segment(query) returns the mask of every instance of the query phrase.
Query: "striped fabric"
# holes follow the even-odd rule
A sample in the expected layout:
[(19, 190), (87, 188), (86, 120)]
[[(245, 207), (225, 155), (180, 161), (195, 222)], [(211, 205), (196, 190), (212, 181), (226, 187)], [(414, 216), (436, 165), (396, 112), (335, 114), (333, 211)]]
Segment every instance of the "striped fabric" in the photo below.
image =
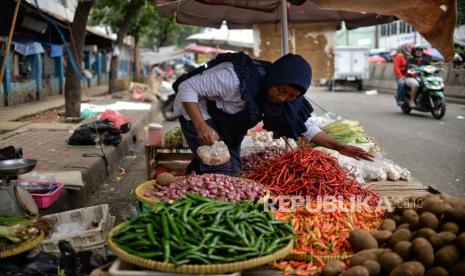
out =
[(211, 118), (207, 111), (207, 99), (215, 101), (217, 107), (227, 113), (232, 114), (236, 113), (244, 109), (245, 103), (241, 98), (239, 87), (239, 80), (233, 68), (233, 64), (229, 62), (225, 62), (220, 64), (205, 71), (202, 74), (196, 75), (181, 83), (175, 100), (174, 108), (177, 115), (183, 115), (187, 120), (191, 120), (183, 107), (181, 102), (198, 102), (203, 118), (206, 120)]

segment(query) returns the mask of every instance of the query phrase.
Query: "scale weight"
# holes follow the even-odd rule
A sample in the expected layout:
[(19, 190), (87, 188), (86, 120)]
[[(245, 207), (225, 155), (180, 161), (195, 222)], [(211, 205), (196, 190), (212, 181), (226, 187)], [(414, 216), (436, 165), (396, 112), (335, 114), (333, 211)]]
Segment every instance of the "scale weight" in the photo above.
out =
[(27, 217), (29, 218), (38, 216), (38, 208), (29, 192), (23, 188), (11, 182), (11, 180), (19, 175), (32, 171), (37, 164), (37, 160), (31, 159), (12, 159), (8, 160), (4, 160), (0, 161), (0, 176), (1, 180), (0, 189), (0, 216), (7, 216)]

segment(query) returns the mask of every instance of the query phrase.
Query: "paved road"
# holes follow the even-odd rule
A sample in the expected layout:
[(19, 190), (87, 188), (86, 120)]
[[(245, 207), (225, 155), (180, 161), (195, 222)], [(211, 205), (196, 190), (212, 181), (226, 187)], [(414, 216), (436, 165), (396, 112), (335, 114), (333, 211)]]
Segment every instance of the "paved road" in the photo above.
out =
[[(390, 156), (401, 165), (410, 169), (414, 177), (426, 185), (433, 185), (443, 192), (453, 195), (465, 197), (465, 120), (456, 118), (460, 116), (465, 117), (465, 106), (461, 105), (448, 104), (445, 117), (439, 121), (432, 118), (431, 114), (427, 113), (414, 112), (409, 115), (402, 114), (399, 108), (395, 105), (393, 95), (389, 94), (380, 94), (369, 97), (362, 92), (357, 92), (346, 89), (331, 93), (322, 88), (311, 88), (308, 97), (329, 111), (334, 112), (345, 118), (359, 120), (368, 133), (376, 138)], [(314, 106), (317, 113), (322, 114), (322, 110)]]
[[(323, 88), (312, 88), (307, 96), (329, 111), (336, 113), (347, 119), (359, 120), (368, 133), (376, 138), (393, 160), (410, 170), (414, 177), (426, 185), (431, 185), (446, 193), (460, 195), (465, 198), (465, 120), (456, 118), (459, 116), (465, 117), (465, 105), (448, 104), (445, 117), (439, 121), (432, 118), (431, 114), (427, 113), (413, 112), (409, 115), (404, 115), (394, 103), (393, 94), (380, 94), (369, 97), (362, 92), (356, 92), (350, 89), (340, 89), (332, 93)], [(162, 124), (169, 129), (179, 124), (175, 122), (165, 122)], [(324, 112), (314, 105), (315, 112), (320, 115)]]

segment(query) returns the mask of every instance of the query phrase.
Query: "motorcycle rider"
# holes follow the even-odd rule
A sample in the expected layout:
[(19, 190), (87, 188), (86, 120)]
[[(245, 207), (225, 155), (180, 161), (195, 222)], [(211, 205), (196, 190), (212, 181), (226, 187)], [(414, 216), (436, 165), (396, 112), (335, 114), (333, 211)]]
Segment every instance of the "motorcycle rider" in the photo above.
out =
[[(415, 66), (421, 66), (428, 65), (430, 64), (430, 60), (423, 56), (423, 48), (418, 46), (411, 49), (411, 53), (412, 57), (407, 60), (407, 68), (409, 68)], [(418, 90), (420, 85), (416, 78), (416, 77), (417, 76), (408, 74), (408, 76), (405, 80), (405, 84), (411, 88), (411, 96), (409, 102), (409, 106), (412, 108), (416, 106), (415, 101)]]
[(397, 89), (396, 100), (399, 106), (404, 103), (405, 83), (405, 79), (407, 75), (407, 60), (410, 56), (410, 50), (411, 44), (404, 44), (399, 47), (393, 60), (393, 64), (396, 82), (397, 84)]

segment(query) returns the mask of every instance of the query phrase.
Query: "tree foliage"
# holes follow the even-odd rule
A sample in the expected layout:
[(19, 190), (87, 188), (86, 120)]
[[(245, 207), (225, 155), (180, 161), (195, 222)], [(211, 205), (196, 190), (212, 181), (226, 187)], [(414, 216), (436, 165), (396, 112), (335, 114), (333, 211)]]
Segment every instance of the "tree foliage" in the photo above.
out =
[[(165, 17), (157, 11), (153, 1), (146, 0), (143, 6), (138, 12), (136, 17), (132, 22), (128, 34), (132, 36), (139, 35), (141, 39), (141, 46), (146, 48), (159, 47), (170, 45), (175, 45), (184, 46), (184, 40), (190, 35), (199, 31), (198, 27), (179, 24)], [(117, 1), (107, 0), (97, 0), (96, 6), (91, 15), (91, 24), (96, 25), (104, 24), (110, 26), (114, 32), (117, 32), (122, 20), (124, 14), (128, 7), (130, 0), (124, 0)]]
[(461, 0), (458, 0), (457, 3), (457, 25), (464, 25), (465, 23), (465, 1)]
[(113, 32), (117, 33), (124, 20), (125, 15), (131, 4), (131, 0), (120, 0), (116, 1), (112, 0), (97, 0), (94, 9), (92, 10), (90, 19), (89, 23), (92, 25), (105, 25), (110, 26)]
[(151, 48), (153, 45), (157, 48), (169, 45), (185, 46), (185, 38), (194, 33), (198, 32), (200, 28), (193, 26), (186, 25), (177, 23), (165, 17), (157, 11), (154, 8), (151, 12), (151, 20), (143, 27), (142, 36), (142, 47), (146, 47)]

